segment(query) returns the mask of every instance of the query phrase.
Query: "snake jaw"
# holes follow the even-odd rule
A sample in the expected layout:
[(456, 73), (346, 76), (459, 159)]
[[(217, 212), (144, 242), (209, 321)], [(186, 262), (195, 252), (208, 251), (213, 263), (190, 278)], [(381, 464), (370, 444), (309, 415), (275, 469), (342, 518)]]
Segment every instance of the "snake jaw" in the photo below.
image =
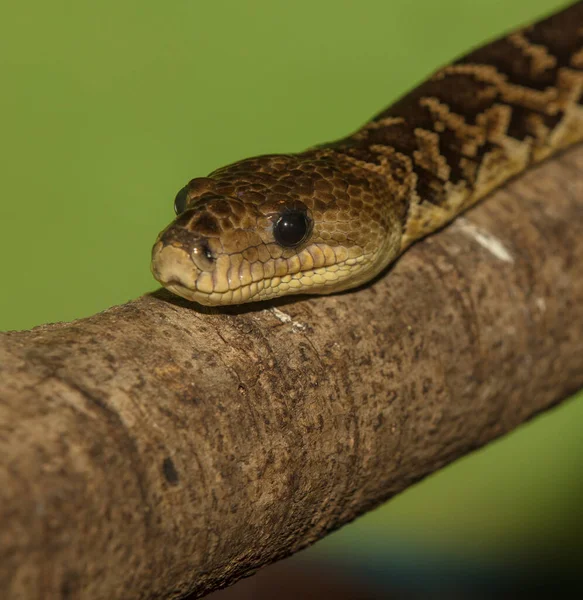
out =
[(271, 258), (264, 263), (257, 261), (252, 263), (244, 258), (242, 254), (219, 254), (212, 263), (212, 269), (201, 268), (197, 262), (200, 258), (196, 252), (189, 252), (182, 246), (158, 240), (153, 248), (151, 268), (154, 276), (161, 284), (173, 293), (190, 301), (209, 306), (238, 304), (266, 300), (285, 295), (306, 293), (317, 294), (329, 294), (351, 287), (353, 282), (360, 278), (362, 272), (366, 272), (371, 259), (358, 247), (346, 248), (342, 246), (332, 246), (320, 243), (311, 245), (288, 257)]

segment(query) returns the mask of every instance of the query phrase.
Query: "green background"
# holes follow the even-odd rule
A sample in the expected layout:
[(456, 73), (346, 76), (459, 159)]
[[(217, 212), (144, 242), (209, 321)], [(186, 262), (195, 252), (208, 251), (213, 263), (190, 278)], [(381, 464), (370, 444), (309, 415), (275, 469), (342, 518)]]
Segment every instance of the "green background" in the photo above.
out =
[[(299, 150), (350, 132), (444, 62), (491, 37), (564, 5), (558, 0), (478, 0), (274, 1), (122, 1), (5, 0), (0, 9), (0, 155), (1, 161), (0, 242), (2, 274), (0, 329), (26, 328), (43, 322), (75, 319), (128, 300), (156, 287), (149, 271), (149, 251), (157, 232), (171, 219), (174, 193), (192, 177), (204, 175), (220, 165), (254, 154)], [(316, 546), (315, 552), (378, 553), (401, 544), (447, 555), (489, 560), (554, 559), (571, 562), (583, 545), (575, 523), (581, 522), (583, 447), (582, 435), (583, 397), (565, 404), (502, 440), (442, 471)]]

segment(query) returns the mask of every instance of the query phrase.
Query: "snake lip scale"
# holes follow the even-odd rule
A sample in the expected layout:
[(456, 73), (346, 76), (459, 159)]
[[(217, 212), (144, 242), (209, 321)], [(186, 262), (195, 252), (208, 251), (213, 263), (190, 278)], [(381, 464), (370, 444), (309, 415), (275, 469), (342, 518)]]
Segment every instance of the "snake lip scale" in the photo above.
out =
[(483, 46), (435, 72), (421, 84), (348, 137), (295, 154), (272, 154), (242, 160), (190, 181), (175, 197), (176, 219), (160, 233), (153, 247), (151, 269), (156, 279), (175, 294), (204, 305), (239, 304), (299, 293), (328, 294), (356, 287), (373, 279), (416, 241), (437, 230), (511, 178), (583, 138), (583, 0), (562, 11)]

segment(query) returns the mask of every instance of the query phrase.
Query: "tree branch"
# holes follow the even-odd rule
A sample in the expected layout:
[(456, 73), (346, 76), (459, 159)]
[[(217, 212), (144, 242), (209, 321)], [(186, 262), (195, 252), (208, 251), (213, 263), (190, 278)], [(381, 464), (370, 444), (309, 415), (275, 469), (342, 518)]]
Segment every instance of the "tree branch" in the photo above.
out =
[(583, 237), (577, 224), (583, 223), (583, 148), (578, 148), (527, 174), (436, 235), (413, 247), (388, 274), (371, 286), (348, 294), (202, 312), (159, 291), (86, 319), (0, 335), (1, 394), (0, 405), (0, 584), (5, 598), (50, 599), (116, 599), (169, 597), (192, 591), (200, 596), (313, 542), (457, 458), (507, 432), (583, 386)]

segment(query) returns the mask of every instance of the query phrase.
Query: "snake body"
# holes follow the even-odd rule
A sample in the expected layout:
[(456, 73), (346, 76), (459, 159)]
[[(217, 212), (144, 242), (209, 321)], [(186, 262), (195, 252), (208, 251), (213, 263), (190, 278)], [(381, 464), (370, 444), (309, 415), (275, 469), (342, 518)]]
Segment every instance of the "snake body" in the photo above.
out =
[(563, 11), (481, 47), (441, 69), (350, 136), (296, 154), (266, 155), (243, 160), (191, 181), (176, 196), (177, 217), (158, 237), (152, 251), (152, 273), (164, 286), (180, 296), (207, 305), (237, 304), (299, 293), (327, 294), (356, 287), (376, 277), (415, 241), (442, 227), (504, 182), (538, 162), (583, 139), (583, 2), (577, 2)]

